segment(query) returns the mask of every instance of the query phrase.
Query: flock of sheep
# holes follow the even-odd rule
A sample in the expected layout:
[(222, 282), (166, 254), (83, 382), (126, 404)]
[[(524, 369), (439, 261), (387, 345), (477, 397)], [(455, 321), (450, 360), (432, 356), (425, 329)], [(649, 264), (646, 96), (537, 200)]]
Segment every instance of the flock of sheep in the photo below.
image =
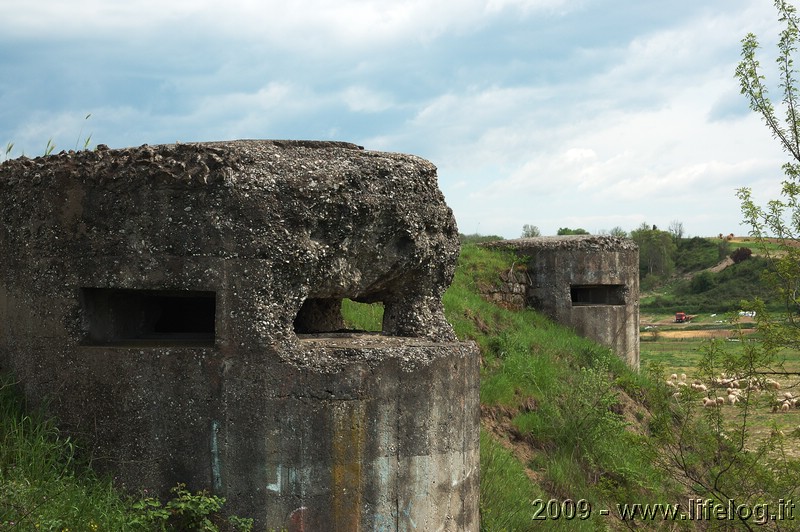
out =
[[(779, 382), (771, 378), (761, 379), (752, 378), (744, 379), (722, 375), (714, 379), (708, 385), (699, 380), (688, 383), (686, 373), (679, 374), (674, 373), (666, 381), (667, 386), (677, 390), (672, 394), (676, 399), (681, 397), (681, 387), (704, 393), (700, 403), (705, 407), (717, 407), (727, 404), (733, 405), (748, 398), (748, 392), (758, 392), (765, 391), (777, 393), (781, 387)], [(787, 391), (782, 396), (778, 396), (772, 407), (772, 412), (787, 412), (792, 408), (800, 408), (800, 396), (795, 397), (792, 393)], [(718, 396), (716, 391), (725, 388), (726, 396)]]

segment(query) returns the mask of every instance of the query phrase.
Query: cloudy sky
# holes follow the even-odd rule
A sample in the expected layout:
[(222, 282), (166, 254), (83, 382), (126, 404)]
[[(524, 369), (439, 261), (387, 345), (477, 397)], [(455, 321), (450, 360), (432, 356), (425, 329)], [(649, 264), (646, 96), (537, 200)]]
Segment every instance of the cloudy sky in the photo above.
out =
[(631, 231), (644, 222), (664, 228), (679, 220), (690, 237), (745, 232), (735, 190), (751, 186), (759, 200), (777, 197), (784, 155), (740, 94), (734, 72), (740, 53), (740, 41), (749, 31), (758, 35), (763, 47), (762, 63), (771, 73), (779, 24), (772, 0), (280, 0), (81, 0), (0, 0), (0, 149), (13, 142), (12, 157), (42, 155), (50, 139), (58, 150), (102, 143), (114, 148), (149, 144), (250, 138), (331, 139), (355, 142), (369, 149), (411, 153), (430, 159), (439, 168), (439, 182), (462, 232), (519, 237), (524, 223), (538, 226), (544, 234), (555, 234), (559, 227), (584, 228), (594, 233), (618, 226)]

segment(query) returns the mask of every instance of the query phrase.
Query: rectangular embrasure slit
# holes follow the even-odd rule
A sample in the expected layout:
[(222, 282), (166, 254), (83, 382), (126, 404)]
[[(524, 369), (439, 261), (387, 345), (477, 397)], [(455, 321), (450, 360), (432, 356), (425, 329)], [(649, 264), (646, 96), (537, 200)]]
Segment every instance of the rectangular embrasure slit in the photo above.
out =
[(625, 285), (619, 284), (612, 285), (571, 285), (570, 289), (572, 305), (577, 306), (606, 305), (625, 305)]
[(143, 345), (213, 345), (215, 337), (216, 295), (213, 291), (111, 289), (106, 288), (83, 288), (79, 291), (86, 344), (95, 345), (105, 344), (138, 346)]

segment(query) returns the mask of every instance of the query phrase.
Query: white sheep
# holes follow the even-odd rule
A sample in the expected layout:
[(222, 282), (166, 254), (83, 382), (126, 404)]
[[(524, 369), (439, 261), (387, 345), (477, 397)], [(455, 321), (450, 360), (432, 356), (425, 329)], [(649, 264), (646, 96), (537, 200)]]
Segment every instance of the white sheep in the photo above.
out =
[(788, 412), (790, 408), (790, 404), (787, 402), (783, 402), (780, 408), (780, 410), (783, 412)]
[(687, 377), (688, 376), (684, 373), (683, 372), (680, 376), (680, 380), (682, 381), (686, 381)]
[(727, 397), (729, 404), (734, 405), (736, 404), (737, 400), (738, 400), (736, 396), (732, 394), (729, 394)]
[(721, 397), (716, 397), (716, 403), (719, 405), (723, 405), (725, 402), (725, 398)]
[(674, 374), (671, 374), (670, 379), (674, 381), (678, 380), (678, 375), (676, 373), (672, 373)]
[(702, 405), (705, 407), (716, 407), (717, 405), (717, 401), (708, 397), (704, 397), (702, 400)]

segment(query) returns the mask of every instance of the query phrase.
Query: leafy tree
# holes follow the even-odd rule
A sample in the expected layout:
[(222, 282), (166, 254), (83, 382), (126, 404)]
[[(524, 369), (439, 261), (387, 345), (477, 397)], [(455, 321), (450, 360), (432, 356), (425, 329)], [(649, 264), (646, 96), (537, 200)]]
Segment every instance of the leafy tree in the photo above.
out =
[(627, 238), (629, 233), (623, 229), (619, 226), (615, 226), (610, 230), (603, 230), (599, 231), (599, 234), (604, 235), (608, 235), (613, 237), (622, 238)]
[(523, 227), (523, 231), (521, 237), (523, 238), (538, 237), (542, 235), (537, 225), (525, 224)]
[(652, 229), (645, 222), (639, 228), (631, 232), (631, 238), (639, 245), (640, 267), (640, 272), (645, 275), (667, 276), (672, 274), (675, 268), (674, 261), (676, 250), (676, 245), (670, 233), (658, 230), (654, 225)]
[[(800, 115), (794, 56), (797, 50), (799, 19), (795, 7), (785, 0), (776, 0), (775, 5), (783, 26), (778, 43), (778, 55), (777, 59), (782, 97), (779, 105), (784, 117), (780, 118), (768, 93), (764, 75), (756, 55), (759, 45), (756, 36), (750, 32), (742, 41), (742, 59), (736, 70), (742, 94), (747, 98), (751, 109), (760, 115), (769, 130), (791, 159), (782, 167), (785, 174), (779, 199), (772, 200), (764, 207), (755, 204), (750, 188), (741, 188), (737, 192), (750, 233), (761, 245), (761, 252), (770, 260), (772, 267), (767, 277), (774, 287), (782, 303), (784, 319), (776, 320), (770, 317), (759, 301), (752, 304), (759, 308), (758, 323), (767, 348), (800, 347), (800, 323), (797, 318), (800, 307), (800, 249), (794, 245), (800, 235)], [(769, 236), (776, 238), (780, 248), (779, 252), (772, 252), (765, 244)]]
[(623, 238), (627, 238), (628, 236), (628, 232), (623, 229), (619, 226), (616, 226), (609, 231), (609, 235), (616, 237)]
[(589, 232), (582, 228), (570, 229), (572, 228), (563, 227), (565, 228), (559, 228), (556, 234), (560, 236), (565, 235), (589, 235)]

